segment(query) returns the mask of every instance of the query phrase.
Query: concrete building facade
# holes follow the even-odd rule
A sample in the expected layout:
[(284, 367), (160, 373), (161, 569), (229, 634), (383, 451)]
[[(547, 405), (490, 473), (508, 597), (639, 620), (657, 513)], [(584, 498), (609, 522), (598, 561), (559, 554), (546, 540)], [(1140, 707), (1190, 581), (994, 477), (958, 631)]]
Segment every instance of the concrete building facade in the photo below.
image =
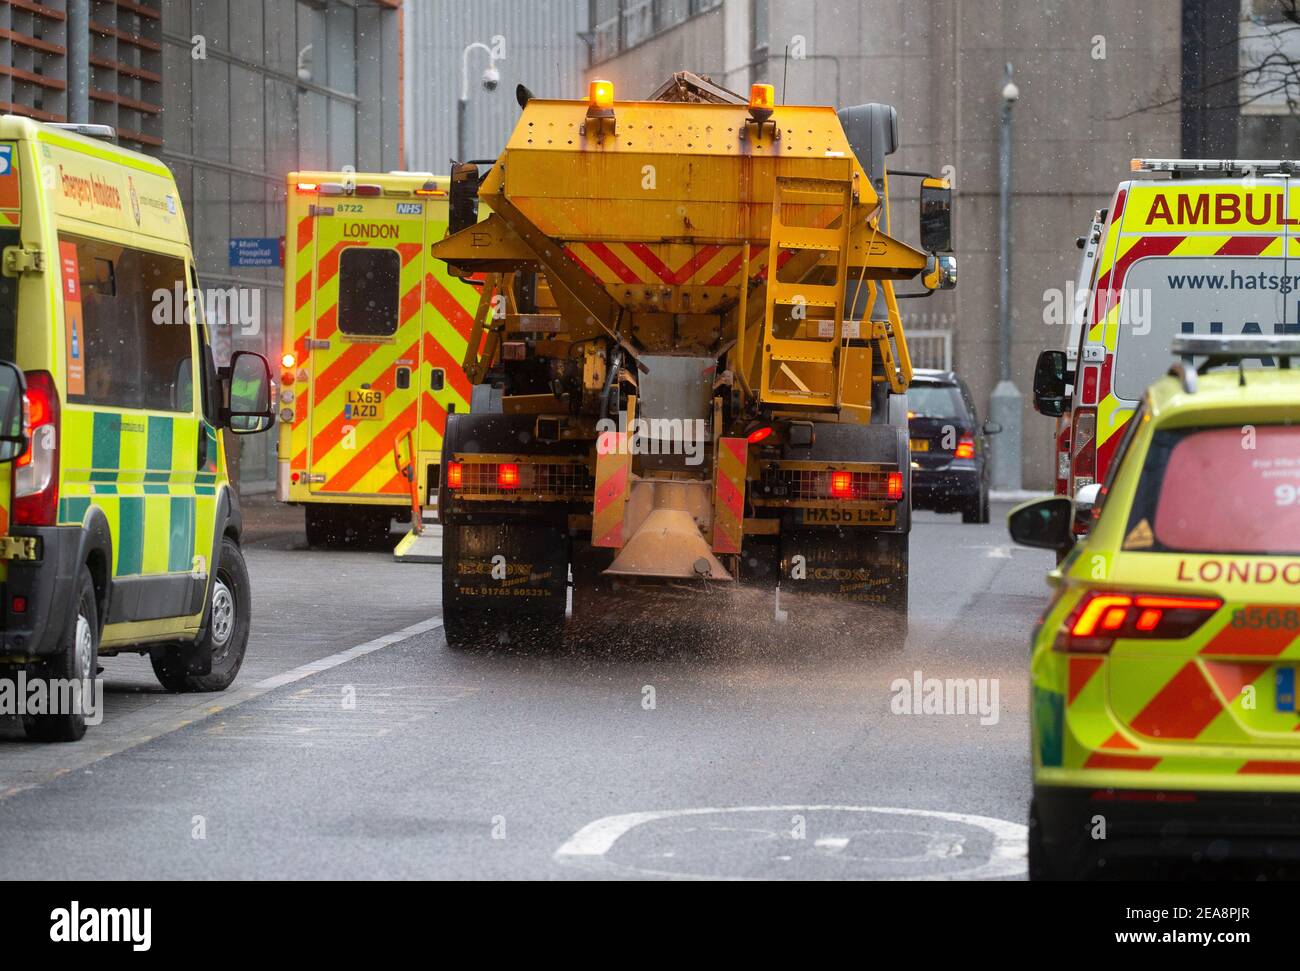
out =
[[(201, 284), (207, 288), (239, 288), (258, 315), (254, 326), (223, 320), (211, 321), (219, 355), (240, 347), (279, 357), (283, 285), (281, 269), (232, 267), (229, 241), (238, 238), (276, 239), (284, 234), (284, 176), (295, 169), (391, 170), (402, 167), (402, 0), (0, 0), (0, 109), (54, 122), (81, 121), (114, 125), (121, 143), (159, 156), (174, 170), (189, 220)], [(274, 481), (275, 435), (239, 437), (240, 481), (246, 490), (269, 489)]]
[[(811, 3), (806, 0), (678, 0), (664, 5), (633, 0), (591, 0), (598, 41), (590, 73), (613, 81), (621, 97), (643, 97), (675, 70), (690, 69), (743, 93), (756, 80), (775, 84), (779, 102), (849, 105), (875, 101), (899, 108), (901, 147), (890, 167), (948, 174), (955, 187), (954, 232), (961, 279), (957, 291), (903, 303), (908, 328), (949, 334), (952, 360), (970, 384), (984, 415), (999, 374), (998, 226), (1000, 117), (1005, 63), (1012, 62), (1021, 100), (1013, 108), (1012, 281), (1012, 372), (1024, 399), (1023, 478), (1026, 488), (1051, 489), (1053, 422), (1033, 413), (1027, 397), (1037, 352), (1064, 344), (1063, 327), (1044, 323), (1045, 295), (1073, 281), (1079, 255), (1074, 243), (1095, 209), (1106, 206), (1134, 155), (1170, 156), (1180, 153), (1181, 0), (1104, 0), (1083, 4), (1060, 0), (931, 0), (923, 5), (895, 0)], [(915, 237), (915, 182), (900, 179), (894, 187), (894, 230), (905, 239)]]

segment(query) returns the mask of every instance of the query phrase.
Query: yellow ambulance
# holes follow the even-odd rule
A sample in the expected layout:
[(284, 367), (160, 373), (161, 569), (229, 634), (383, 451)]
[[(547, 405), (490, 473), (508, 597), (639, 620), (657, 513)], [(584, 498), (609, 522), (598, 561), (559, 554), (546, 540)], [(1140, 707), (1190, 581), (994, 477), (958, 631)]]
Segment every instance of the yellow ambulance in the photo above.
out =
[[(0, 471), (0, 676), (44, 680), (65, 699), (68, 685), (92, 688), (100, 658), (124, 652), (148, 653), (160, 682), (171, 690), (222, 690), (232, 683), (243, 661), (250, 624), (249, 580), (239, 545), (242, 524), (238, 498), (227, 477), (222, 435), (265, 431), (274, 421), (270, 368), (261, 356), (240, 351), (219, 368), (209, 347), (187, 228), (173, 176), (159, 161), (110, 144), (111, 128), (46, 126), (22, 117), (2, 116), (0, 128), (0, 359), (15, 361), (25, 377), (25, 450)], [(78, 704), (23, 713), (28, 734), (43, 741), (80, 739), (92, 712)]]
[(462, 367), (479, 300), (475, 287), (450, 275), (444, 262), (430, 258), (429, 247), (447, 234), (449, 178), (419, 173), (302, 172), (289, 174), (285, 260), (286, 313), (281, 374), (278, 498), (305, 507), (307, 540), (313, 545), (385, 542), (392, 519), (406, 519), (436, 497), (443, 432), (449, 412), (469, 410), (472, 387)]

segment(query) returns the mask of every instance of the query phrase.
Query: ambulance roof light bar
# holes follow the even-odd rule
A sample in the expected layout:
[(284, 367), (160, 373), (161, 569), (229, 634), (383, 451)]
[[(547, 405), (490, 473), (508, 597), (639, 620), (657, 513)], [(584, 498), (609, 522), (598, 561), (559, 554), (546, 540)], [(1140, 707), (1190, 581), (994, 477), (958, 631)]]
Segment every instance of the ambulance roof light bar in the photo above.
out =
[(116, 130), (113, 126), (101, 124), (77, 123), (49, 123), (48, 127), (68, 132), (86, 137), (115, 142), (118, 136)]
[(1291, 175), (1300, 174), (1300, 165), (1291, 160), (1235, 159), (1154, 159), (1132, 158), (1130, 166), (1132, 172), (1170, 173), (1176, 177), (1189, 175), (1256, 176), (1271, 174)]
[(1179, 378), (1186, 393), (1193, 394), (1197, 391), (1198, 368), (1190, 361), (1197, 356), (1206, 358), (1199, 368), (1202, 372), (1216, 366), (1238, 365), (1241, 383), (1245, 385), (1245, 371), (1241, 370), (1243, 360), (1277, 358), (1280, 369), (1290, 369), (1292, 358), (1300, 358), (1300, 335), (1257, 336), (1248, 335), (1181, 335), (1175, 338), (1171, 347), (1173, 353), (1183, 359), (1172, 367), (1168, 373)]

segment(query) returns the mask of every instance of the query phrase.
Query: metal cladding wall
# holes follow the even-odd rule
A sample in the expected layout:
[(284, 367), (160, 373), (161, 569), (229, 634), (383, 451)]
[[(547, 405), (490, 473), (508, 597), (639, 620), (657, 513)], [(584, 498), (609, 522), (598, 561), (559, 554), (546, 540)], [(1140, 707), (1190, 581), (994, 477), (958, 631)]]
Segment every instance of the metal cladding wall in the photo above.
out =
[[(236, 349), (256, 350), (274, 361), (280, 356), (282, 317), (282, 268), (230, 267), (229, 245), (232, 238), (276, 239), (285, 233), (284, 180), (294, 170), (392, 170), (400, 167), (400, 5), (393, 0), (162, 0), (163, 112), (161, 158), (175, 171), (190, 227), (201, 284), (210, 290), (236, 288), (250, 311), (256, 293), (260, 311), (256, 324), (244, 327), (231, 320), (209, 320), (218, 356)], [(275, 480), (275, 434), (239, 437), (239, 477), (245, 489), (268, 489)]]
[(405, 5), (405, 124), (406, 168), (446, 175), (450, 158), (455, 154), (457, 102), (461, 91), (462, 53), (467, 45), (476, 41), (492, 46), (499, 37), (506, 56), (496, 64), (501, 80), (495, 92), (485, 91), (480, 81), (490, 57), (479, 48), (469, 58), (469, 94), (466, 153), (471, 158), (495, 158), (520, 116), (514, 89), (522, 81), (539, 97), (585, 97), (585, 70), (588, 58), (587, 46), (579, 36), (588, 26), (588, 0), (483, 0), (473, 5), (454, 0), (412, 0)]

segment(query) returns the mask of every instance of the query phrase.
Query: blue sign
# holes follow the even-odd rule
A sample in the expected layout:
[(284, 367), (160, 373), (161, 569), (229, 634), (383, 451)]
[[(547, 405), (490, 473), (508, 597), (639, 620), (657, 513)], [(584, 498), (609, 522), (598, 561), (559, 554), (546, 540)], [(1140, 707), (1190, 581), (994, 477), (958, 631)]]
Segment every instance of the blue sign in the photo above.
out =
[(12, 168), (12, 161), (13, 145), (0, 145), (0, 176), (7, 176), (11, 174)]
[(230, 238), (229, 243), (229, 265), (233, 268), (269, 268), (282, 266), (280, 238)]

